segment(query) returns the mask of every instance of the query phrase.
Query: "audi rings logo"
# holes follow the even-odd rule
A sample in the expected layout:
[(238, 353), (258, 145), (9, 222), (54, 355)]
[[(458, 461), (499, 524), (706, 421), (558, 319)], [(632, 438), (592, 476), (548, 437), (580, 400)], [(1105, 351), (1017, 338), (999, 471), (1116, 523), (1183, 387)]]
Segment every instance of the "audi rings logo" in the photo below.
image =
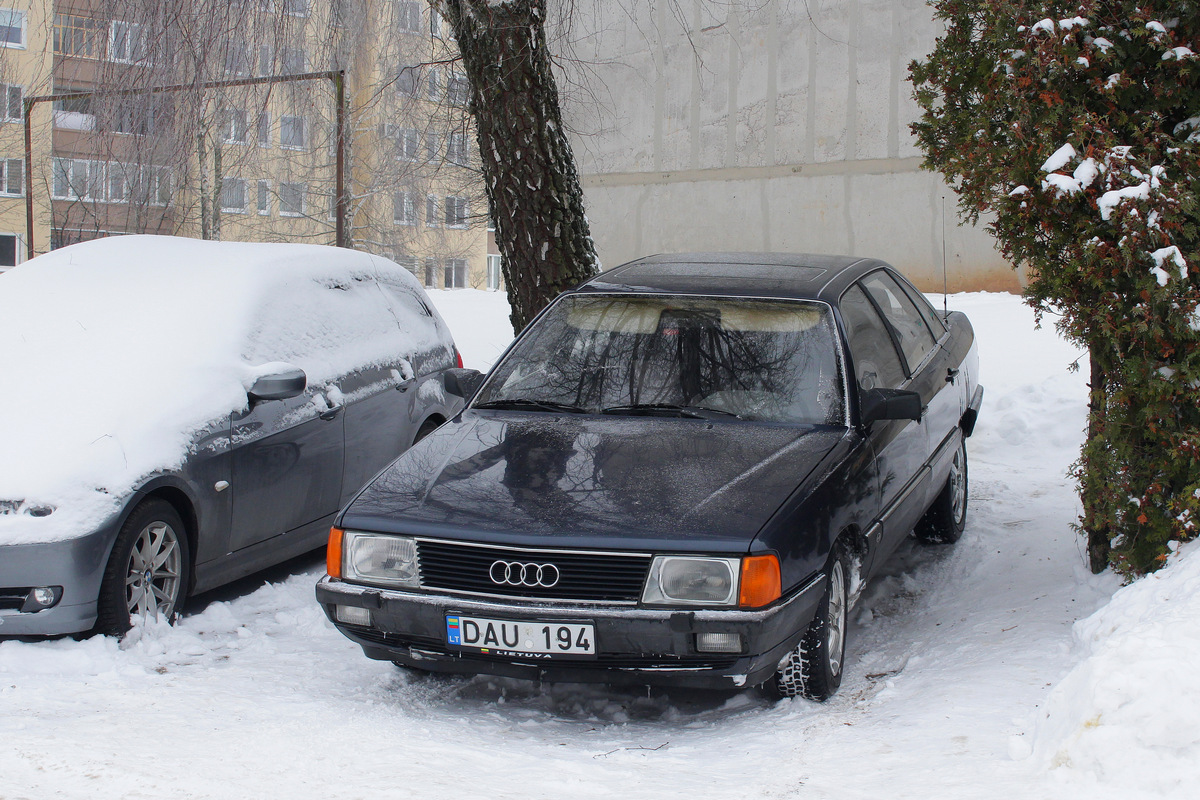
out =
[(560, 572), (554, 564), (542, 564), (497, 560), (490, 565), (489, 576), (493, 583), (500, 585), (551, 588), (560, 581)]

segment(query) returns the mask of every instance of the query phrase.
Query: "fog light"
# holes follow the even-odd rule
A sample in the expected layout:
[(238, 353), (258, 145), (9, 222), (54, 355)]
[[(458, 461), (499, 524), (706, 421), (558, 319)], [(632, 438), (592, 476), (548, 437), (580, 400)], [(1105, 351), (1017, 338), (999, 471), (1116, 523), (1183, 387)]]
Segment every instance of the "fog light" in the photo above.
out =
[(742, 638), (740, 634), (732, 633), (697, 633), (696, 638), (696, 648), (698, 652), (715, 653), (741, 653), (743, 649)]
[(371, 617), (369, 609), (341, 605), (337, 605), (335, 611), (336, 620), (341, 623), (362, 626), (369, 626), (371, 623)]
[(20, 610), (27, 613), (47, 609), (56, 605), (62, 596), (62, 586), (49, 586), (47, 587), (35, 587), (30, 590)]

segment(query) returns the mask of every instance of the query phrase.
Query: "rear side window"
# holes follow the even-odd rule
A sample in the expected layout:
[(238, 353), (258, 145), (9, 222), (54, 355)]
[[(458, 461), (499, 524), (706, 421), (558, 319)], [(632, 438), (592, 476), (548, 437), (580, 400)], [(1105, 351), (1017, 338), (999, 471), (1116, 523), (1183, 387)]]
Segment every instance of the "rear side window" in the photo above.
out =
[(861, 390), (898, 387), (905, 381), (905, 374), (893, 343), (885, 328), (882, 320), (862, 289), (856, 284), (843, 294), (840, 304), (841, 315), (845, 326), (848, 345), (854, 365), (855, 378)]
[(890, 332), (895, 336), (911, 371), (915, 369), (935, 346), (936, 338), (912, 301), (886, 272), (877, 271), (864, 278), (861, 283), (879, 308), (889, 326)]

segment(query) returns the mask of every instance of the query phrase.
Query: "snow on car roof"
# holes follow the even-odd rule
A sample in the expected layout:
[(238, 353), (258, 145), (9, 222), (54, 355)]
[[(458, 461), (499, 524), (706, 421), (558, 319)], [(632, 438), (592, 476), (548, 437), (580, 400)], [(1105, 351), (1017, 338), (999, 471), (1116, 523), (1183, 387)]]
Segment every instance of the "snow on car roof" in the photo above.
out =
[(445, 326), (410, 273), (389, 260), (349, 250), (315, 245), (220, 242), (140, 235), (106, 238), (61, 248), (0, 275), (0, 388), (10, 405), (0, 422), (0, 544), (61, 539), (85, 533), (115, 511), (122, 497), (147, 475), (181, 465), (195, 434), (215, 419), (247, 406), (246, 390), (269, 362), (288, 361), (304, 369), (312, 387), (346, 372), (451, 343)]

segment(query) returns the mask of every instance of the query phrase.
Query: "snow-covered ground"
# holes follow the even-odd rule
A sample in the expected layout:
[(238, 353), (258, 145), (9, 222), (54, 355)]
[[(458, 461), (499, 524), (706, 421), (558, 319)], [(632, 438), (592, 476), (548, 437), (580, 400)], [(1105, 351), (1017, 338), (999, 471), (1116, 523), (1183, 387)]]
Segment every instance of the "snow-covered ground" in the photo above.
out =
[[(969, 313), (980, 341), (986, 399), (975, 436), (970, 441), (971, 517), (962, 541), (950, 548), (902, 547), (886, 576), (864, 592), (851, 633), (847, 673), (839, 695), (822, 705), (798, 699), (771, 705), (754, 691), (724, 694), (532, 684), (508, 680), (416, 677), (365, 657), (326, 622), (312, 595), (323, 567), (315, 557), (200, 599), (178, 626), (135, 630), (123, 643), (107, 638), (0, 644), (0, 798), (394, 798), (655, 798), (673, 797), (934, 798), (1026, 798), (1193, 797), (1200, 780), (1200, 705), (1191, 675), (1200, 659), (1200, 548), (1186, 545), (1162, 574), (1120, 590), (1113, 575), (1090, 576), (1072, 525), (1078, 506), (1066, 473), (1081, 441), (1086, 393), (1083, 376), (1066, 368), (1081, 355), (1049, 329), (1034, 330), (1031, 313), (1011, 295), (973, 294), (950, 297), (950, 306)], [(486, 367), (511, 336), (502, 296), (471, 291), (431, 293), (471, 367)]]

